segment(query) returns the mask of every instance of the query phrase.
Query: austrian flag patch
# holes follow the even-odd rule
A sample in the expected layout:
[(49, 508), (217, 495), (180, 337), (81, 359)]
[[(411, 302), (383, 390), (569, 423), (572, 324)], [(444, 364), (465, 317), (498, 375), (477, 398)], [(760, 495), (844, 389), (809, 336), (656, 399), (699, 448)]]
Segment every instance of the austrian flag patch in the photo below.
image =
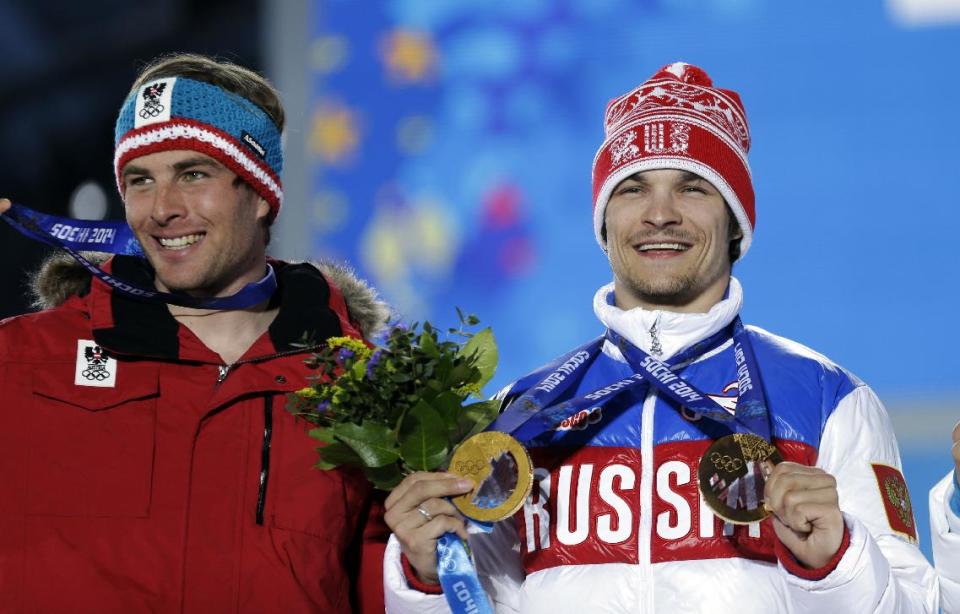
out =
[(916, 528), (908, 489), (902, 474), (898, 469), (885, 465), (872, 463), (872, 467), (876, 477), (890, 527), (895, 531), (904, 535), (913, 543), (917, 543)]

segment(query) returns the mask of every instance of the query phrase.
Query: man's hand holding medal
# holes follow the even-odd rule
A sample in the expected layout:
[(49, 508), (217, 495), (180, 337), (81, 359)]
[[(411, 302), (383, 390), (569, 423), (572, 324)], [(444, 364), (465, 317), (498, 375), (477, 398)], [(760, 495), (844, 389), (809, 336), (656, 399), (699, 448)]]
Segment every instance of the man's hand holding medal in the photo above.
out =
[(420, 579), (431, 584), (438, 583), (436, 542), (446, 533), (455, 533), (466, 541), (467, 535), (464, 517), (481, 522), (496, 522), (510, 517), (518, 510), (531, 490), (533, 479), (532, 464), (528, 454), (521, 444), (511, 436), (500, 432), (488, 431), (474, 436), (460, 444), (450, 459), (450, 473), (416, 473), (406, 477), (387, 499), (385, 520), (396, 536), (411, 565)]
[(408, 476), (387, 496), (385, 520), (397, 538), (409, 562), (420, 579), (429, 584), (439, 584), (436, 542), (444, 533), (454, 533), (466, 542), (467, 532), (464, 518), (449, 500), (454, 497), (469, 493), (475, 486), (471, 480), (454, 474), (438, 472), (433, 473), (419, 472)]
[(764, 520), (770, 516), (777, 537), (803, 566), (813, 569), (825, 566), (839, 550), (843, 539), (844, 527), (835, 478), (821, 469), (783, 460), (775, 447), (762, 438), (751, 434), (736, 434), (718, 439), (702, 457), (699, 472), (699, 485), (705, 501), (718, 516), (729, 522), (743, 524)]
[(772, 521), (777, 537), (804, 566), (814, 569), (824, 567), (834, 556), (841, 546), (844, 530), (844, 521), (840, 508), (836, 481), (833, 476), (816, 467), (806, 466), (791, 462), (782, 462), (775, 466), (767, 477), (764, 490), (764, 507), (772, 514)]

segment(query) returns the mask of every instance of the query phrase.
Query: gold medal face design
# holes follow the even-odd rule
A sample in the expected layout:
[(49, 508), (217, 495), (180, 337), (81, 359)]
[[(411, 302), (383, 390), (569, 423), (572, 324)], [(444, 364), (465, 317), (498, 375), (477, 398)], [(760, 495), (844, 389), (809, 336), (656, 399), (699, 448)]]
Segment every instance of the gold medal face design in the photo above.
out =
[(452, 499), (453, 504), (467, 517), (484, 522), (494, 522), (510, 517), (519, 509), (530, 492), (533, 481), (533, 467), (528, 452), (516, 439), (504, 433), (491, 431), (477, 434), (464, 441), (454, 451), (448, 468), (450, 472), (473, 480), (477, 486), (472, 491)]
[(737, 524), (746, 524), (765, 519), (770, 513), (764, 506), (764, 491), (765, 481), (775, 465), (783, 461), (778, 450), (763, 438), (753, 434), (733, 434), (715, 441), (707, 450), (701, 459), (698, 472), (699, 488), (706, 502), (716, 515), (729, 522)]

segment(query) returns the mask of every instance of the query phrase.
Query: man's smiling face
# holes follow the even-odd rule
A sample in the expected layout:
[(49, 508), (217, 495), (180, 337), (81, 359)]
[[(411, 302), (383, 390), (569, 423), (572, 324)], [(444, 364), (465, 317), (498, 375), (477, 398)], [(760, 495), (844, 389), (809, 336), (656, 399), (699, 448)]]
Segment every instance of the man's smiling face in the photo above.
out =
[(199, 296), (220, 296), (234, 293), (246, 284), (262, 277), (265, 271), (265, 220), (269, 212), (269, 205), (227, 168), (213, 158), (192, 150), (172, 150), (149, 154), (133, 159), (124, 168), (122, 174), (127, 220), (143, 247), (146, 256), (155, 270), (157, 286), (162, 290), (187, 292)]
[(678, 170), (651, 170), (638, 173), (624, 180), (614, 188), (605, 211), (606, 242), (609, 260), (615, 276), (615, 292), (618, 305), (625, 309), (639, 305), (649, 308), (665, 308), (676, 311), (705, 311), (722, 298), (730, 275), (729, 242), (739, 236), (730, 234), (730, 215), (723, 198), (717, 189), (704, 179), (690, 172)]

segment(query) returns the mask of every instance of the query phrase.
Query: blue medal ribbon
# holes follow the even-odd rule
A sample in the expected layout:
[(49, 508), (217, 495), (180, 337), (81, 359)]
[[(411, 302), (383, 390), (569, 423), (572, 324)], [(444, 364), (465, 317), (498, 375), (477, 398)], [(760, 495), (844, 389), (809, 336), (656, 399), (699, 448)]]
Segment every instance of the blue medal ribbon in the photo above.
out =
[[(612, 330), (607, 330), (607, 336), (619, 349), (632, 368), (661, 393), (679, 406), (685, 407), (695, 415), (725, 425), (733, 430), (755, 434), (770, 442), (771, 426), (753, 349), (741, 320), (737, 315), (732, 324), (733, 332), (734, 356), (738, 378), (738, 398), (735, 414), (731, 414), (714, 400), (672, 371), (674, 367), (649, 355)], [(676, 365), (685, 362), (684, 356), (673, 361)]]
[(109, 221), (76, 220), (40, 213), (18, 204), (14, 204), (2, 217), (12, 226), (27, 237), (57, 248), (68, 248), (78, 251), (97, 251), (115, 254), (143, 257), (143, 251), (132, 230), (125, 222)]
[(80, 254), (81, 249), (143, 258), (143, 251), (132, 230), (125, 222), (76, 220), (40, 213), (18, 204), (13, 204), (11, 208), (0, 217), (23, 235), (56, 248), (62, 248), (93, 275), (120, 293), (136, 299), (201, 309), (233, 310), (247, 308), (268, 300), (275, 292), (278, 284), (272, 267), (268, 263), (266, 275), (258, 281), (247, 284), (239, 292), (227, 297), (199, 298), (180, 293), (166, 293), (129, 283), (112, 276)]
[[(571, 352), (557, 365), (538, 371), (539, 382), (522, 393), (488, 428), (509, 433), (525, 444), (556, 428), (564, 420), (585, 409), (604, 407), (628, 390), (644, 388), (649, 385), (662, 386), (667, 396), (682, 405), (689, 407), (692, 399), (705, 400), (697, 408), (707, 417), (726, 424), (733, 420), (732, 416), (718, 404), (673, 372), (726, 342), (733, 330), (736, 344), (738, 318), (733, 324), (686, 349), (668, 363), (649, 356), (612, 331)], [(600, 352), (605, 340), (617, 346), (635, 373), (627, 378), (602, 387), (576, 398), (557, 403), (557, 399), (580, 379)], [(524, 380), (538, 381), (530, 376)], [(746, 340), (740, 324), (741, 336)]]
[(439, 578), (446, 601), (454, 614), (493, 614), (493, 609), (486, 594), (481, 585), (471, 558), (463, 541), (454, 533), (449, 532), (442, 535), (437, 542), (437, 566)]

